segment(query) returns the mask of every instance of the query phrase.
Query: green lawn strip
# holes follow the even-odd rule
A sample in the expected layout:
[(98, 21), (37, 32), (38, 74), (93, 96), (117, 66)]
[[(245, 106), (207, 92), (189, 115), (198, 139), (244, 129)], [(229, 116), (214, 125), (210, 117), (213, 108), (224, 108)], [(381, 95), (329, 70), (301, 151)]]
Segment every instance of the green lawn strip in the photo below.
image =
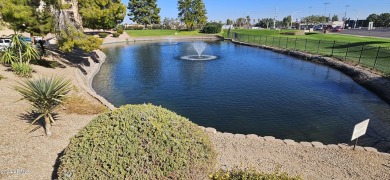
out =
[(130, 36), (135, 37), (139, 37), (158, 36), (199, 36), (210, 35), (208, 34), (204, 34), (199, 32), (199, 30), (192, 31), (188, 31), (170, 30), (125, 30), (125, 32)]
[(318, 34), (318, 36), (335, 37), (341, 36), (345, 38), (338, 38), (345, 41), (328, 40), (330, 38), (323, 38), (327, 40), (320, 40), (313, 38), (301, 38), (306, 36), (279, 35), (262, 35), (254, 34), (254, 32), (259, 31), (266, 34), (270, 34), (270, 30), (241, 30), (237, 32), (250, 32), (248, 33), (240, 33), (235, 36), (239, 41), (254, 44), (266, 45), (286, 49), (292, 49), (310, 53), (336, 57), (341, 59), (360, 64), (365, 67), (377, 69), (385, 74), (390, 74), (390, 48), (374, 46), (378, 41), (372, 42), (374, 41), (359, 41), (366, 38), (358, 37), (352, 37), (348, 36), (348, 38), (355, 38), (353, 42), (345, 42), (346, 38), (342, 35), (326, 34), (324, 35)]

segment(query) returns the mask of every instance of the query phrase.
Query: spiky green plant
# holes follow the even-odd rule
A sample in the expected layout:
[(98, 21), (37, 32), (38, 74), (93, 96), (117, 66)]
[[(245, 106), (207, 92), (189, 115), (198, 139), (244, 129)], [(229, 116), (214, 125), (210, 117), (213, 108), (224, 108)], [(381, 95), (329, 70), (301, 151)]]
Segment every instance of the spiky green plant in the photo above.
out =
[(22, 77), (27, 77), (25, 78), (31, 77), (32, 71), (33, 71), (29, 64), (26, 62), (21, 62), (23, 63), (17, 62), (12, 62), (11, 64), (11, 68), (14, 73)]
[(37, 58), (39, 58), (39, 54), (36, 48), (34, 48), (31, 44), (25, 43), (24, 48), (24, 53), (22, 55), (23, 59), (25, 59), (28, 64), (31, 60), (39, 59)]
[(0, 62), (6, 64), (10, 64), (16, 61), (17, 60), (17, 56), (16, 58), (15, 53), (12, 48), (7, 48), (7, 49), (3, 51), (1, 55)]
[(62, 104), (65, 96), (70, 90), (70, 81), (62, 77), (42, 77), (44, 78), (39, 78), (35, 80), (27, 80), (18, 84), (20, 85), (13, 88), (20, 93), (23, 97), (22, 99), (28, 100), (32, 104), (36, 111), (40, 114), (37, 118), (33, 120), (31, 124), (33, 124), (38, 120), (44, 117), (46, 135), (50, 136), (52, 134), (51, 129), (51, 125), (54, 124), (54, 119), (52, 115), (53, 111), (58, 105)]

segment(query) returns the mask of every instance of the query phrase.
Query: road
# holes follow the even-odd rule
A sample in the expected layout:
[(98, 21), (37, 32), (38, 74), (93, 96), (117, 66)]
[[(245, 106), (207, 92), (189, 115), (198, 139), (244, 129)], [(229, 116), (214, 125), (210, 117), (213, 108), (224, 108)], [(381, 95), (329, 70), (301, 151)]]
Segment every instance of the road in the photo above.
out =
[(357, 29), (346, 29), (339, 33), (341, 34), (345, 34), (361, 36), (377, 37), (386, 38), (390, 38), (390, 29), (381, 29), (375, 30)]

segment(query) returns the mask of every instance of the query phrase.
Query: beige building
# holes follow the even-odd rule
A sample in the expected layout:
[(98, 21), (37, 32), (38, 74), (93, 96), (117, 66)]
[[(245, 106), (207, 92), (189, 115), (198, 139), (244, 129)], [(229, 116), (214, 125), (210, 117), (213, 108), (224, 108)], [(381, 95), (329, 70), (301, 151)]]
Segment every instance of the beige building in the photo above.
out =
[(78, 1), (76, 0), (61, 0), (62, 5), (61, 8), (65, 11), (67, 12), (69, 19), (73, 22), (74, 22), (79, 25), (82, 26), (82, 19), (79, 13), (78, 8)]

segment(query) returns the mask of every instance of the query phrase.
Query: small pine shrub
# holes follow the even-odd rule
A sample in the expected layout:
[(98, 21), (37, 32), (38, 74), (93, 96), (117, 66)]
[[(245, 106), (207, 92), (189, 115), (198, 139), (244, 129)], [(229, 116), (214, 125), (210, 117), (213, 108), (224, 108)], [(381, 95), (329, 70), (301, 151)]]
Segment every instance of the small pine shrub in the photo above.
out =
[(118, 33), (113, 33), (112, 36), (115, 37), (119, 37), (121, 35)]
[(123, 26), (119, 26), (117, 30), (117, 33), (122, 34), (123, 34), (124, 30)]
[(203, 33), (209, 34), (213, 34), (220, 33), (222, 29), (222, 24), (220, 23), (213, 22), (211, 23), (205, 23), (207, 24), (203, 27), (202, 32)]
[(22, 62), (24, 63), (14, 62), (11, 64), (11, 68), (14, 73), (22, 77), (31, 77), (32, 71), (33, 71), (28, 63)]
[(197, 125), (182, 117), (166, 109), (148, 104), (149, 105), (129, 105), (123, 106), (113, 111), (101, 115), (93, 120), (74, 137), (72, 137), (68, 146), (64, 151), (64, 155), (60, 159), (60, 165), (58, 171), (58, 175), (59, 179), (205, 179), (213, 170), (215, 166), (216, 153), (207, 135)]
[(108, 36), (108, 33), (103, 32), (98, 34), (100, 38), (104, 38)]
[(253, 170), (243, 170), (233, 169), (235, 170), (228, 171), (224, 170), (220, 170), (210, 175), (209, 178), (212, 180), (302, 180), (302, 178), (297, 176), (293, 177), (289, 176), (285, 173), (270, 173), (272, 174), (261, 173), (257, 171)]

